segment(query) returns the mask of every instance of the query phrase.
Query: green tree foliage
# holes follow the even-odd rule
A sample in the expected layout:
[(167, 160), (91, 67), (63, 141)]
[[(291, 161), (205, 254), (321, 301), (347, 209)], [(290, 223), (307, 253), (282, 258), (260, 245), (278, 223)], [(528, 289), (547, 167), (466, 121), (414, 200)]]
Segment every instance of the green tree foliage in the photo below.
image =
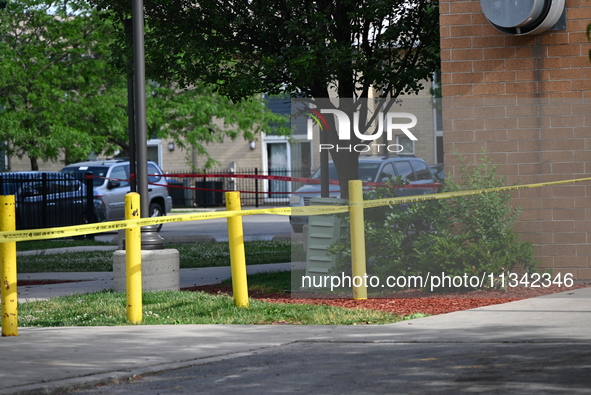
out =
[[(130, 56), (124, 42), (121, 52), (112, 53), (115, 37), (123, 32), (121, 20), (113, 21), (109, 12), (98, 12), (83, 0), (10, 0), (0, 12), (0, 115), (0, 139), (8, 142), (8, 155), (29, 156), (32, 170), (38, 170), (38, 160), (56, 160), (63, 151), (70, 162), (86, 158), (90, 151), (106, 155), (128, 151), (126, 59)], [(180, 91), (176, 85), (152, 78), (147, 85), (147, 123), (152, 137), (174, 137), (179, 145), (186, 145), (207, 156), (205, 144), (242, 136), (252, 140), (259, 131), (268, 131), (271, 125), (283, 121), (266, 110), (260, 99), (247, 98), (239, 105), (216, 93), (205, 84), (197, 84)], [(225, 119), (225, 124), (220, 127), (211, 122), (213, 118)]]
[[(88, 9), (75, 2), (67, 3), (40, 2), (35, 0), (9, 1), (6, 8), (0, 12), (0, 51), (2, 58), (0, 65), (0, 105), (4, 108), (0, 115), (0, 131), (3, 140), (9, 142), (8, 153), (20, 156), (26, 155), (30, 156), (32, 170), (38, 169), (38, 159), (47, 160), (56, 158), (62, 148), (68, 147), (74, 156), (81, 150), (104, 145), (106, 141), (103, 133), (95, 133), (93, 116), (99, 116), (89, 101), (91, 92), (100, 91), (96, 71), (105, 67), (105, 61), (102, 57), (105, 44), (101, 37), (109, 34), (109, 26), (97, 18), (93, 18)], [(104, 122), (114, 122), (121, 117), (108, 118), (105, 113)], [(111, 91), (99, 95), (108, 100)], [(94, 104), (101, 108), (105, 101)]]
[[(286, 92), (299, 97), (328, 98), (332, 91), (340, 98), (354, 99), (354, 111), (360, 99), (366, 99), (378, 91), (378, 96), (395, 98), (402, 94), (416, 92), (424, 87), (420, 84), (438, 68), (439, 54), (438, 2), (434, 0), (328, 0), (312, 1), (290, 0), (207, 0), (191, 2), (179, 0), (145, 0), (147, 71), (153, 77), (170, 79), (186, 87), (201, 81), (213, 84), (218, 91), (238, 101), (253, 94)], [(340, 174), (357, 175), (357, 153), (342, 151), (332, 156)], [(130, 16), (131, 2), (122, 0), (90, 0), (103, 9), (113, 10), (122, 19)], [(336, 129), (331, 128), (329, 143), (337, 143)], [(369, 120), (361, 129), (371, 133)], [(356, 144), (360, 139), (354, 138), (351, 143)], [(342, 186), (348, 181), (341, 177)]]
[[(215, 164), (215, 159), (210, 156), (207, 151), (207, 144), (220, 143), (227, 139), (235, 140), (240, 137), (249, 140), (255, 140), (262, 132), (266, 133), (287, 134), (291, 131), (287, 126), (287, 120), (284, 116), (272, 113), (263, 102), (262, 96), (247, 98), (238, 103), (234, 103), (228, 98), (213, 91), (211, 85), (200, 84), (180, 90), (176, 88), (176, 84), (163, 82), (159, 84), (149, 80), (148, 85), (147, 115), (148, 124), (152, 137), (165, 137), (174, 138), (178, 146), (188, 149), (194, 149), (196, 153), (207, 159), (205, 167)], [(213, 122), (214, 118), (222, 122)]]

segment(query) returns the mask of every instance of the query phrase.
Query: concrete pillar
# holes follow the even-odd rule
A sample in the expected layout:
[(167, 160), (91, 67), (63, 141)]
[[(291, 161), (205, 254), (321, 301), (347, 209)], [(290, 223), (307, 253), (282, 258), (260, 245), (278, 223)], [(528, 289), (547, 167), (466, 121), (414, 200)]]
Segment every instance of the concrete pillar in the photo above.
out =
[[(180, 273), (179, 252), (175, 249), (166, 249), (162, 250), (142, 250), (142, 287), (143, 291), (159, 291), (163, 290), (180, 291)], [(117, 292), (124, 292), (126, 284), (125, 265), (126, 250), (115, 250), (113, 257), (113, 289)]]

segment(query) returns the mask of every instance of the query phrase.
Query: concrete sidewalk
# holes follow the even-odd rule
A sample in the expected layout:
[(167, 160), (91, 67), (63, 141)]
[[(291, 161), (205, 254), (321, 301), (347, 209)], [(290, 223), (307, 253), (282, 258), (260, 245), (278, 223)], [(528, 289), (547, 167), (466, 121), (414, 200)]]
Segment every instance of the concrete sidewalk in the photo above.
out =
[[(353, 394), (380, 393), (469, 393), (480, 392), (503, 393), (591, 393), (591, 287), (537, 298), (379, 326), (255, 326), (205, 325), (43, 328), (20, 328), (18, 337), (0, 338), (0, 394), (26, 394), (57, 393), (140, 376), (150, 376), (132, 383), (106, 386), (81, 392), (91, 394), (129, 393), (131, 384), (138, 393), (217, 393), (221, 394), (300, 393)], [(20, 274), (18, 279), (65, 279), (81, 282), (25, 287), (19, 287), (19, 301), (98, 291), (112, 286), (112, 273), (52, 273)], [(230, 276), (230, 268), (181, 269), (181, 287), (217, 283)], [(248, 266), (248, 272), (290, 269), (294, 264)], [(176, 391), (153, 387), (158, 385), (174, 387)]]
[[(73, 282), (54, 284), (27, 286), (18, 286), (18, 301), (22, 302), (45, 299), (52, 297), (95, 292), (113, 288), (113, 272), (70, 272), (64, 273), (52, 272), (50, 273), (18, 273), (18, 281), (31, 280), (64, 280)], [(231, 267), (215, 267), (188, 269), (180, 269), (180, 288), (221, 283), (220, 282), (231, 277)], [(252, 265), (247, 266), (247, 274), (274, 271), (282, 271), (305, 267), (305, 262), (287, 263)]]
[[(161, 385), (169, 380), (167, 384), (178, 389), (164, 393), (292, 393), (469, 393), (480, 392), (503, 393), (590, 393), (591, 383), (591, 287), (548, 296), (379, 326), (247, 326), (213, 325), (97, 327), (21, 328), (19, 337), (0, 338), (0, 394), (55, 393), (157, 373), (159, 375), (119, 385), (102, 387), (87, 393), (128, 393), (137, 386), (136, 393), (163, 393), (150, 386), (157, 382)], [(182, 391), (184, 380), (198, 381)]]

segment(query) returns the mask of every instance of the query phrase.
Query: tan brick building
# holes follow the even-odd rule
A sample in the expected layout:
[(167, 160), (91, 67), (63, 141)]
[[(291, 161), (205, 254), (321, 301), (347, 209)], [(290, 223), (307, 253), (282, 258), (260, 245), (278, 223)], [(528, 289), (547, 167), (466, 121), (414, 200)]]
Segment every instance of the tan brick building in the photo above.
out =
[[(584, 31), (591, 20), (591, 0), (566, 0), (566, 28), (528, 35), (513, 35), (502, 33), (489, 23), (478, 0), (440, 0), (442, 63), (442, 86), (446, 175), (457, 171), (457, 158), (452, 155), (452, 146), (474, 163), (483, 148), (499, 166), (499, 173), (508, 176), (509, 182), (522, 184), (591, 177), (591, 63), (588, 52), (591, 48)], [(552, 268), (554, 272), (571, 273), (580, 279), (591, 279), (591, 182), (523, 190), (514, 193), (514, 202), (524, 209), (517, 227), (522, 239), (534, 242), (541, 268)]]
[[(306, 135), (278, 136), (259, 133), (252, 142), (239, 138), (232, 140), (228, 138), (224, 142), (207, 144), (205, 147), (209, 155), (220, 164), (216, 167), (222, 169), (238, 168), (249, 169), (258, 168), (265, 172), (269, 166), (273, 166), (271, 159), (273, 153), (284, 154), (286, 163), (280, 164), (284, 167), (299, 169), (306, 165), (308, 174), (320, 166), (318, 136), (314, 135), (313, 141), (308, 141)], [(431, 91), (431, 81), (423, 81), (424, 88), (416, 94), (402, 95), (397, 99), (397, 103), (392, 111), (413, 113), (417, 118), (417, 124), (411, 129), (418, 139), (405, 147), (404, 154), (412, 154), (422, 158), (429, 164), (442, 163), (442, 149), (437, 146), (441, 144), (442, 129), (440, 105), (435, 103), (438, 99), (434, 98)], [(190, 147), (181, 148), (170, 139), (153, 139), (147, 141), (148, 159), (158, 163), (165, 171), (172, 172), (189, 171), (193, 168), (202, 170), (207, 160), (206, 155), (199, 155)], [(30, 171), (30, 159), (26, 155), (21, 158), (15, 156), (7, 157), (6, 162), (9, 171)], [(46, 162), (39, 160), (40, 169), (47, 171), (59, 171), (64, 165), (64, 159), (62, 155), (58, 160)], [(283, 114), (289, 114), (290, 103), (289, 99), (276, 100), (280, 107), (271, 103), (271, 110)], [(382, 153), (371, 151), (363, 154), (382, 156), (388, 155), (397, 156), (382, 149)], [(399, 143), (398, 139), (405, 135), (399, 130), (395, 137), (396, 141), (388, 142), (385, 137), (379, 142), (388, 143)], [(218, 127), (223, 127), (222, 120), (215, 120)], [(307, 143), (309, 147), (301, 147)], [(105, 156), (99, 154), (100, 159)]]

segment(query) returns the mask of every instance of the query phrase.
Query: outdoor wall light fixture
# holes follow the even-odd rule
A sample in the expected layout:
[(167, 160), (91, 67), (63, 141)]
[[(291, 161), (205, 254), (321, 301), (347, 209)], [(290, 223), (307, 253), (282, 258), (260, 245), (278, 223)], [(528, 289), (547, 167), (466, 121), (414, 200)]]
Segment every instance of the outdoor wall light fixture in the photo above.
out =
[(256, 148), (256, 142), (254, 141), (250, 141), (249, 144), (250, 149), (253, 150)]
[(538, 34), (548, 30), (566, 30), (566, 21), (565, 0), (480, 0), (481, 7), (486, 18), (497, 30), (509, 35), (527, 35)]
[(175, 147), (175, 146), (174, 142), (170, 142), (169, 141), (168, 146), (169, 151), (174, 151)]

